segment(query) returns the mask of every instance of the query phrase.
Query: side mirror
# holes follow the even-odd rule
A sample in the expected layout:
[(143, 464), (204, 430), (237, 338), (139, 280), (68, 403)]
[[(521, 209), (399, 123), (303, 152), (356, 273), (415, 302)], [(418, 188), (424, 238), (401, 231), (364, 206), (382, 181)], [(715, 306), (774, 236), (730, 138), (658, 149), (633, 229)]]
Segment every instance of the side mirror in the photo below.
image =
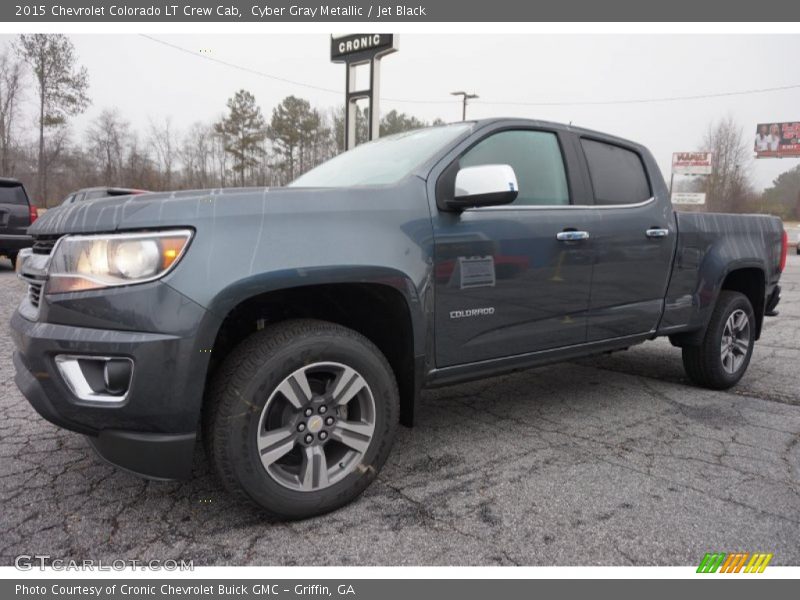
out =
[(502, 205), (512, 203), (518, 196), (518, 185), (515, 173), (511, 166), (501, 164), (466, 167), (458, 171), (455, 180), (455, 191), (453, 199), (447, 201), (448, 207), (456, 209), (462, 209), (473, 207)]

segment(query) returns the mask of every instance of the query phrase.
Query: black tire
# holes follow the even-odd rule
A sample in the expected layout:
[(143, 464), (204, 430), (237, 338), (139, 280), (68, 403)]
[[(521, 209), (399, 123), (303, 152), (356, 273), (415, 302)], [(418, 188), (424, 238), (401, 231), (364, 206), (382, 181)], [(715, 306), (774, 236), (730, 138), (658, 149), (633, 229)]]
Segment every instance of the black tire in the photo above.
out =
[[(683, 347), (682, 356), (685, 371), (690, 380), (701, 386), (718, 390), (727, 389), (737, 384), (746, 371), (752, 355), (755, 338), (755, 318), (752, 306), (748, 298), (741, 293), (724, 290), (720, 294), (701, 345)], [(738, 363), (731, 373), (723, 364), (723, 334), (729, 319), (738, 311), (742, 311), (747, 319), (748, 334), (747, 349), (737, 356)]]
[[(204, 437), (211, 462), (226, 488), (234, 494), (255, 503), (271, 516), (283, 519), (299, 519), (322, 514), (337, 509), (358, 497), (375, 478), (390, 453), (397, 427), (399, 414), (399, 394), (394, 374), (385, 357), (371, 341), (353, 330), (328, 322), (304, 319), (286, 321), (268, 327), (248, 337), (227, 357), (213, 381), (204, 418)], [(308, 433), (312, 430), (312, 419), (319, 418), (302, 416), (312, 407), (295, 410), (281, 393), (279, 387), (297, 372), (318, 364), (343, 365), (353, 369), (367, 385), (357, 394), (367, 396), (374, 409), (370, 414), (374, 428), (365, 451), (356, 454), (347, 447), (339, 448), (333, 429), (325, 443), (315, 439), (313, 445), (323, 447), (322, 458), (334, 452), (351, 452), (347, 471), (336, 471), (344, 464), (335, 457), (329, 468), (334, 475), (330, 481), (346, 472), (342, 478), (321, 489), (290, 489), (268, 469), (277, 468), (280, 474), (291, 468), (298, 468), (298, 482), (303, 483), (303, 466), (313, 463), (301, 438), (289, 454), (279, 460), (288, 460), (298, 451), (303, 465), (287, 466), (262, 464), (259, 435), (265, 434), (264, 420), (273, 407), (265, 408), (270, 399), (279, 398), (284, 407), (277, 410), (279, 417), (289, 412), (294, 419), (307, 419)], [(330, 392), (333, 409), (325, 418), (336, 416), (341, 421), (345, 420)], [(298, 421), (283, 422), (279, 429), (295, 431)], [(307, 380), (319, 388), (321, 383), (311, 378)], [(323, 396), (315, 393), (314, 397), (320, 403)], [(311, 471), (320, 467), (306, 467)]]
[(12, 268), (12, 269), (16, 270), (16, 263), (18, 255), (18, 254), (18, 252), (11, 253), (7, 256), (11, 264)]

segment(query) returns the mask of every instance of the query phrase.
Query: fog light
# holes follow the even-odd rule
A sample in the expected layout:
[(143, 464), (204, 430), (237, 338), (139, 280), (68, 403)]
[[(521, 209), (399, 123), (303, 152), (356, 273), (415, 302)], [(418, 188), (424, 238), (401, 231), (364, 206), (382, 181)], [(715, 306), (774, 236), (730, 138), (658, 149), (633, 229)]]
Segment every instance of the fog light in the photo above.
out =
[(103, 375), (105, 386), (105, 391), (113, 395), (119, 395), (126, 392), (130, 382), (132, 367), (131, 362), (127, 359), (112, 359), (105, 362)]
[(134, 365), (132, 359), (128, 358), (73, 355), (56, 355), (55, 362), (58, 370), (66, 384), (77, 398), (84, 401), (108, 403), (122, 403), (127, 396), (130, 387)]

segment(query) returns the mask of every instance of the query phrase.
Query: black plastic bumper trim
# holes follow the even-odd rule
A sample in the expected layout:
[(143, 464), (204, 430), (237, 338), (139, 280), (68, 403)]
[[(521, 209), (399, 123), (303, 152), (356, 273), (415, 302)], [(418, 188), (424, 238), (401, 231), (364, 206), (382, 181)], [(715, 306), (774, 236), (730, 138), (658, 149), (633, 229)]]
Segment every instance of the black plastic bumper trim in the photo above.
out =
[(142, 477), (159, 480), (189, 479), (191, 475), (196, 436), (195, 432), (182, 434), (164, 434), (132, 432), (113, 430), (103, 430), (95, 437), (87, 436), (90, 443), (99, 456), (110, 464)]

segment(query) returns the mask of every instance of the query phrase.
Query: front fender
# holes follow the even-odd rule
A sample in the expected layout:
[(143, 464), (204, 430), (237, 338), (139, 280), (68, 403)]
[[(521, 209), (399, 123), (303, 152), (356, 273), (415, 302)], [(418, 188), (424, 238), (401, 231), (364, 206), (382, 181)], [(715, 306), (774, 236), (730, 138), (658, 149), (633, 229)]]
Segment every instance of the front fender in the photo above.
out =
[(252, 298), (270, 292), (320, 285), (353, 283), (382, 285), (395, 289), (403, 296), (411, 319), (413, 334), (415, 355), (423, 355), (425, 350), (424, 342), (426, 335), (426, 311), (416, 285), (408, 275), (396, 269), (369, 265), (357, 266), (342, 266), (336, 265), (289, 269), (260, 273), (232, 283), (221, 290), (208, 303), (208, 310), (219, 318), (224, 319), (234, 308)]

